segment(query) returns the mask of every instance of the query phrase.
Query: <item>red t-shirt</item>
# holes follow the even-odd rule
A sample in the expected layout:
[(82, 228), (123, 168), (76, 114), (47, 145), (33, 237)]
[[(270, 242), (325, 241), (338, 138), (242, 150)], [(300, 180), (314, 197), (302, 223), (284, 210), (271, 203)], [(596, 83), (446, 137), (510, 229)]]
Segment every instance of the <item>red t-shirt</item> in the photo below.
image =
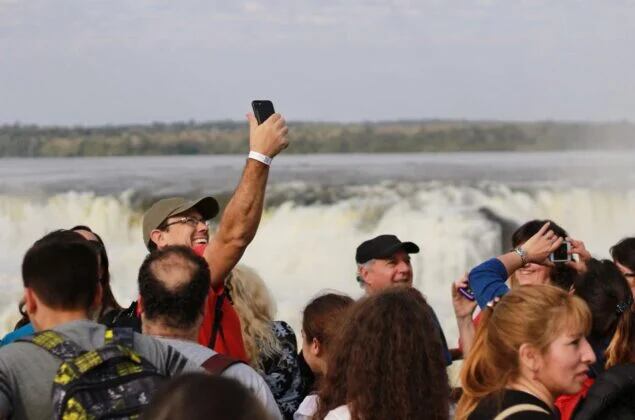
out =
[[(222, 315), (220, 326), (216, 338), (215, 344), (213, 349), (217, 352), (229, 356), (248, 362), (249, 360), (247, 356), (242, 336), (240, 320), (235, 310), (226, 296), (221, 305)], [(210, 291), (205, 304), (205, 309), (203, 321), (199, 332), (198, 341), (200, 345), (208, 346), (211, 338), (215, 315), (215, 308), (217, 299), (224, 291), (222, 284), (219, 289), (213, 290), (210, 286)], [(198, 245), (192, 248), (198, 255), (202, 256), (205, 249), (205, 245)]]

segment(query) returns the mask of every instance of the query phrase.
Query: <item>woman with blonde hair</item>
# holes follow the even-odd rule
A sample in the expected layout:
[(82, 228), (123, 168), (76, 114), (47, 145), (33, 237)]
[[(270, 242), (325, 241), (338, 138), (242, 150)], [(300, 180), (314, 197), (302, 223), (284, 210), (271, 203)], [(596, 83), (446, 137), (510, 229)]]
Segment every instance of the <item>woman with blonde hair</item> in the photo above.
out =
[(553, 403), (558, 395), (576, 393), (582, 388), (590, 365), (595, 362), (595, 355), (586, 339), (591, 327), (591, 314), (586, 304), (582, 299), (554, 286), (548, 285), (518, 286), (502, 297), (497, 304), (487, 305), (471, 351), (464, 363), (461, 373), (463, 393), (458, 405), (456, 415), (457, 420), (503, 419), (507, 418), (540, 419), (551, 419), (558, 417)]
[(256, 271), (244, 265), (237, 265), (232, 271), (226, 280), (225, 289), (240, 319), (244, 344), (251, 366), (262, 374), (272, 392), (285, 419), (292, 419), (294, 413), (305, 396), (305, 386), (299, 367), (296, 337), (294, 331), (286, 322), (273, 320), (276, 311), (275, 304), (264, 282)]

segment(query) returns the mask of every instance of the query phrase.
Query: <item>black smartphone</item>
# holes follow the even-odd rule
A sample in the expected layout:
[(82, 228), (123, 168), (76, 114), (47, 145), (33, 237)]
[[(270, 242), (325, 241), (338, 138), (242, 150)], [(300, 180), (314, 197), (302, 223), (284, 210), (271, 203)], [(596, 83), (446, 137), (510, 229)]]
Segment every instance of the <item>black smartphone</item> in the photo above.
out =
[(562, 263), (572, 261), (572, 257), (570, 253), (570, 244), (568, 241), (564, 241), (549, 257), (550, 261), (556, 263)]
[(268, 100), (253, 100), (252, 105), (253, 111), (259, 125), (266, 121), (269, 117), (275, 113), (275, 111), (272, 102)]
[(468, 287), (459, 288), (458, 291), (466, 298), (472, 301), (476, 300), (472, 289), (468, 286)]

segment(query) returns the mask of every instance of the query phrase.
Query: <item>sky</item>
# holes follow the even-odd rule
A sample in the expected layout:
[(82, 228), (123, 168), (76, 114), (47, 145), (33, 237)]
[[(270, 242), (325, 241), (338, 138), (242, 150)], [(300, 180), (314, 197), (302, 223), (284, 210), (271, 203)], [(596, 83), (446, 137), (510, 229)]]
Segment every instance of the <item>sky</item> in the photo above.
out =
[(635, 1), (629, 0), (471, 0), (340, 0), (229, 0), (221, 1), (207, 0), (0, 0), (0, 124), (93, 125), (182, 121), (243, 120), (252, 99), (270, 99), (289, 121), (366, 121), (415, 119), (635, 121)]

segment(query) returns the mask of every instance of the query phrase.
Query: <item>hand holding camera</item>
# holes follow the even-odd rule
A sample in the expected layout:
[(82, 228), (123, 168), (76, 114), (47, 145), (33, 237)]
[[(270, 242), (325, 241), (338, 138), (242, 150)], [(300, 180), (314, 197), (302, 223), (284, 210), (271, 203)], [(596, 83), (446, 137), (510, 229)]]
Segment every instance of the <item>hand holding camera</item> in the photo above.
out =
[[(546, 265), (553, 265), (554, 261), (551, 260), (550, 256), (564, 244), (565, 238), (559, 237), (551, 230), (549, 228), (550, 223), (548, 222), (542, 226), (540, 230), (522, 245), (522, 247), (526, 254), (526, 261)], [(570, 258), (567, 247), (566, 251), (566, 255)], [(562, 257), (561, 252), (555, 257)]]

